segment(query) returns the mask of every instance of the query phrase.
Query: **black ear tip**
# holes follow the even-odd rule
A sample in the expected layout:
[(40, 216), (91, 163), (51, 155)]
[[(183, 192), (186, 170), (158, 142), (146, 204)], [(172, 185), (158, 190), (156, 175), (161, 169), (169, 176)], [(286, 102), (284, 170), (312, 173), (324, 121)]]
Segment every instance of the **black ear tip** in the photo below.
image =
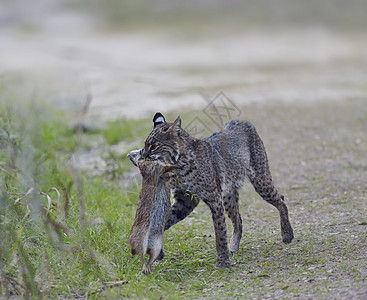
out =
[(163, 116), (160, 112), (158, 112), (154, 115), (153, 120), (153, 121), (160, 117), (164, 117)]
[(157, 126), (158, 124), (165, 123), (166, 121), (163, 115), (159, 112), (157, 112), (154, 116), (153, 120), (154, 126)]

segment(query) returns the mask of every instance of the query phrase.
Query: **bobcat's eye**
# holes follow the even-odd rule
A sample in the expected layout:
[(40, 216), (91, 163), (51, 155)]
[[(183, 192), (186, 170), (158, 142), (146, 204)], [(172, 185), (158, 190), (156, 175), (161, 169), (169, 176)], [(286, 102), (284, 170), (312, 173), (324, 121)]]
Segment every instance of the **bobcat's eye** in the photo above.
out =
[(150, 144), (149, 150), (150, 152), (155, 150), (157, 147), (157, 146), (152, 144), (151, 146)]

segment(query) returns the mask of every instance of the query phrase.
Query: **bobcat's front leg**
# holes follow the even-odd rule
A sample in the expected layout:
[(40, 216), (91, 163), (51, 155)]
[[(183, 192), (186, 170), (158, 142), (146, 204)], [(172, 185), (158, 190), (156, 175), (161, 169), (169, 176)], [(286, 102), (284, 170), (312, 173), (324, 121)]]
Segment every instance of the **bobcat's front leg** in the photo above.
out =
[(177, 188), (174, 192), (174, 196), (175, 200), (174, 204), (172, 205), (172, 209), (171, 214), (165, 225), (165, 230), (169, 229), (169, 228), (185, 218), (191, 213), (198, 204), (200, 200), (189, 192), (183, 190), (179, 190)]
[(223, 206), (219, 195), (214, 202), (208, 201), (203, 200), (209, 207), (211, 211), (213, 220), (216, 240), (217, 260), (217, 266), (222, 268), (230, 266), (230, 255), (228, 247), (227, 236), (227, 231)]

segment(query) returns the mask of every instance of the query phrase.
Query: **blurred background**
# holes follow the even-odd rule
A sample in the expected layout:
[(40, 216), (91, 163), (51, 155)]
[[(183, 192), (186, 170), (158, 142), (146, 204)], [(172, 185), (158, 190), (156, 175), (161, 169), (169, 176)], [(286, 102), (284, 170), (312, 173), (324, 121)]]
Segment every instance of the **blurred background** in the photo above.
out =
[(237, 104), (270, 101), (292, 101), (305, 102), (346, 100), (350, 98), (367, 98), (367, 2), (363, 0), (319, 0), (298, 1), (290, 0), (224, 1), (212, 0), (192, 1), (164, 0), (151, 1), (133, 0), (111, 0), (107, 1), (89, 0), (39, 0), (35, 1), (19, 0), (0, 0), (0, 77), (2, 88), (10, 89), (27, 99), (40, 95), (50, 103), (71, 111), (80, 111), (89, 95), (92, 100), (87, 117), (104, 121), (124, 117), (136, 119), (149, 116), (155, 111), (171, 111), (179, 109), (201, 109), (221, 91)]
[[(55, 298), (86, 299), (101, 296), (107, 298), (160, 299), (229, 298), (291, 298), (366, 299), (367, 260), (364, 250), (366, 246), (367, 108), (367, 0), (210, 0), (144, 0), (0, 0), (0, 297), (34, 299)], [(166, 259), (158, 265), (154, 277), (137, 276), (142, 271), (137, 260), (131, 260), (128, 238), (139, 198), (141, 176), (125, 155), (130, 151), (141, 148), (152, 125), (152, 115), (159, 110), (171, 121), (181, 114), (184, 128), (192, 135), (202, 137), (219, 130), (231, 119), (247, 119), (255, 124), (266, 146), (276, 184), (289, 201), (291, 218), (296, 234), (295, 242), (289, 246), (280, 246), (279, 219), (264, 201), (257, 201), (255, 190), (244, 188), (241, 199), (246, 220), (243, 252), (234, 257), (234, 271), (213, 271), (215, 252), (210, 213), (203, 203), (180, 225), (171, 229), (165, 240)]]

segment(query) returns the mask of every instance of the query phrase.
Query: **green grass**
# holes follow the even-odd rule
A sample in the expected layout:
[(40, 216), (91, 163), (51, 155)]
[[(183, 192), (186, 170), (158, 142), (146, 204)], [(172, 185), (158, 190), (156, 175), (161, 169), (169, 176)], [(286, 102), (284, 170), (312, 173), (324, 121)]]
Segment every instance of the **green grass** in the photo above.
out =
[(274, 208), (263, 202), (248, 184), (241, 194), (241, 212), (244, 222), (244, 233), (239, 252), (232, 257), (233, 266), (228, 269), (215, 268), (216, 255), (213, 228), (209, 211), (203, 203), (186, 219), (166, 232), (164, 246), (166, 256), (163, 261), (154, 265), (154, 274), (147, 276), (142, 274), (139, 259), (131, 257), (128, 239), (138, 201), (139, 184), (126, 188), (121, 184), (123, 173), (130, 164), (126, 158), (111, 154), (108, 159), (117, 164), (119, 171), (112, 176), (107, 173), (94, 178), (72, 168), (68, 157), (76, 150), (88, 149), (88, 141), (99, 134), (105, 137), (107, 147), (122, 141), (143, 140), (151, 128), (151, 121), (142, 120), (136, 121), (121, 120), (107, 124), (105, 129), (99, 132), (78, 134), (70, 130), (63, 114), (42, 106), (23, 107), (21, 111), (10, 105), (2, 105), (0, 111), (0, 163), (1, 192), (0, 219), (0, 295), (33, 298), (102, 298), (176, 299), (199, 298), (221, 299), (226, 298), (348, 298), (366, 295), (367, 265), (365, 250), (367, 241), (365, 201), (366, 139), (366, 109), (361, 101), (338, 104), (323, 104), (319, 107), (278, 104), (248, 106), (243, 109), (256, 125), (268, 149), (272, 169), (277, 184), (288, 200), (291, 220), (295, 230), (295, 240), (287, 246), (281, 242), (278, 215)]
[(284, 26), (312, 26), (319, 24), (335, 29), (355, 29), (363, 30), (366, 25), (364, 13), (367, 4), (362, 0), (354, 0), (347, 13), (340, 14), (346, 7), (344, 1), (336, 0), (297, 2), (286, 0), (276, 6), (282, 13), (275, 13), (273, 3), (243, 2), (232, 2), (231, 5), (225, 6), (219, 2), (213, 2), (210, 7), (198, 2), (188, 5), (179, 1), (161, 2), (153, 4), (147, 1), (134, 2), (121, 0), (109, 0), (103, 3), (93, 0), (76, 2), (72, 1), (66, 4), (72, 8), (88, 14), (97, 19), (104, 21), (105, 26), (111, 29), (128, 31), (135, 30), (148, 30), (174, 28), (180, 28), (194, 36), (200, 31), (213, 32), (209, 29), (215, 27), (219, 32), (224, 29), (241, 30), (255, 26), (269, 27)]
[(101, 131), (105, 139), (108, 144), (113, 145), (118, 143), (123, 140), (128, 141), (134, 140), (138, 137), (147, 136), (151, 129), (152, 124), (150, 120), (132, 120), (121, 119), (109, 122), (108, 122), (106, 128)]

